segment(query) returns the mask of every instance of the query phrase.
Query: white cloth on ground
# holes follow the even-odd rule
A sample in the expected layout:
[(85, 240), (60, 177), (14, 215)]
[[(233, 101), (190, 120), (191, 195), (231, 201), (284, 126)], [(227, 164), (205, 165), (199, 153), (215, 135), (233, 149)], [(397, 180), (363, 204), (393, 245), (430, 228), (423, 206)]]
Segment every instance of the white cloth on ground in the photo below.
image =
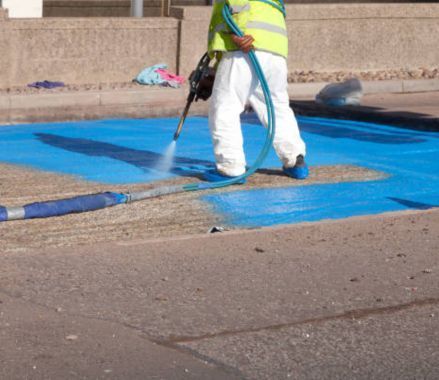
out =
[[(267, 126), (267, 111), (261, 86), (247, 55), (240, 51), (226, 52), (219, 63), (209, 108), (209, 122), (218, 172), (230, 176), (236, 176), (244, 173), (246, 165), (240, 119), (240, 115), (244, 110), (246, 104), (250, 104), (264, 126)], [(305, 155), (305, 145), (300, 134), (295, 116), (289, 105), (289, 99), (287, 89), (287, 69), (286, 60), (282, 57), (268, 52), (256, 51), (256, 55), (259, 61), (269, 86), (275, 111), (276, 121), (276, 130), (273, 144), (276, 152), (284, 167), (294, 167), (297, 155)]]

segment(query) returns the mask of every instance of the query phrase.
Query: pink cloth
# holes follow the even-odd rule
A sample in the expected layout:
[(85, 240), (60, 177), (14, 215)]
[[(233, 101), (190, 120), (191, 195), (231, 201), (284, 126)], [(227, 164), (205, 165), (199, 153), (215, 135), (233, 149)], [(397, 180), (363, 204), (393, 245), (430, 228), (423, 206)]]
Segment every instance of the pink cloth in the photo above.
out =
[(179, 83), (177, 84), (182, 84), (185, 82), (185, 78), (181, 76), (171, 73), (166, 69), (156, 69), (155, 72), (159, 74), (165, 81)]

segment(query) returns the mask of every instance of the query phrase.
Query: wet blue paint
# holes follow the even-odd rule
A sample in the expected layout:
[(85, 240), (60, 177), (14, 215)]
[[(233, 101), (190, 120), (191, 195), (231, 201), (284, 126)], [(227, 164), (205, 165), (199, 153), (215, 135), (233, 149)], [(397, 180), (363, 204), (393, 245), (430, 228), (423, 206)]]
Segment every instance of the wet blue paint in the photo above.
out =
[[(27, 166), (46, 171), (74, 175), (86, 180), (112, 184), (121, 184), (149, 182), (174, 176), (196, 176), (214, 166), (214, 158), (211, 145), (211, 141), (206, 118), (202, 117), (192, 117), (187, 119), (182, 133), (178, 141), (174, 163), (169, 173), (157, 172), (157, 167), (172, 139), (179, 120), (175, 118), (162, 118), (142, 120), (109, 120), (54, 123), (43, 123), (14, 126), (1, 126), (0, 131), (0, 162)], [(263, 128), (250, 125), (244, 132), (246, 139), (246, 149), (249, 160), (254, 160), (263, 144), (265, 134)], [(278, 165), (276, 157), (272, 151), (266, 165)]]
[(268, 226), (272, 225), (343, 218), (351, 216), (374, 214), (390, 211), (413, 209), (423, 210), (439, 206), (439, 135), (434, 132), (420, 132), (374, 124), (316, 118), (299, 118), (302, 134), (307, 143), (307, 160), (312, 165), (352, 164), (380, 171), (386, 174), (388, 178), (376, 181), (327, 184), (271, 189), (259, 189), (204, 196), (204, 200), (212, 204), (215, 210), (224, 215), (226, 223), (243, 226)]
[[(307, 160), (310, 165), (321, 165), (352, 164), (378, 170), (387, 174), (389, 178), (378, 181), (328, 184), (272, 189), (258, 189), (211, 195), (201, 197), (224, 216), (226, 223), (244, 226), (260, 226), (335, 218), (408, 209), (426, 209), (439, 206), (439, 133), (414, 131), (372, 124), (328, 119), (299, 117), (299, 123), (308, 148)], [(57, 173), (74, 175), (87, 180), (113, 184), (148, 182), (174, 176), (197, 176), (214, 165), (214, 161), (207, 122), (204, 117), (192, 117), (187, 120), (177, 146), (175, 163), (170, 173), (159, 173), (155, 168), (172, 139), (178, 121), (177, 117), (142, 120), (109, 120), (5, 126), (0, 128), (0, 161)], [(247, 158), (249, 163), (255, 160), (264, 141), (265, 131), (251, 114), (243, 117), (243, 131)], [(264, 167), (279, 167), (280, 163), (272, 150), (264, 163)]]

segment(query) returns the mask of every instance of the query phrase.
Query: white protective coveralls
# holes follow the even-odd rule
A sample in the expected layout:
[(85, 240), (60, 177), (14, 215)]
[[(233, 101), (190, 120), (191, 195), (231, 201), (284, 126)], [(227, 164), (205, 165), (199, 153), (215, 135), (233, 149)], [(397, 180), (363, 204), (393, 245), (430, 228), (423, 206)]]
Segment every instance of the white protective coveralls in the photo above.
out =
[[(267, 112), (263, 92), (256, 74), (246, 53), (239, 51), (224, 52), (218, 66), (209, 108), (209, 122), (218, 172), (227, 176), (237, 176), (244, 173), (246, 169), (246, 162), (243, 147), (243, 139), (240, 121), (240, 116), (247, 104), (251, 105), (263, 125), (267, 127)], [(295, 116), (289, 105), (289, 99), (287, 91), (287, 66), (285, 57), (268, 52), (257, 50), (255, 52), (266, 78), (270, 90), (275, 111), (276, 127), (273, 146), (284, 167), (294, 167), (298, 155), (305, 155), (305, 143), (301, 138)]]

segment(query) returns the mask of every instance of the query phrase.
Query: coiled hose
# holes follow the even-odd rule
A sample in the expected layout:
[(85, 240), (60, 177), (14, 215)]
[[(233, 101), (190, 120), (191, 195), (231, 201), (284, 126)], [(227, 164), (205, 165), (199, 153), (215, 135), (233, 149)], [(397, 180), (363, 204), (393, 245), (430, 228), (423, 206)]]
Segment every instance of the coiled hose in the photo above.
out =
[[(216, 182), (210, 182), (193, 183), (184, 185), (164, 186), (145, 191), (141, 191), (125, 194), (110, 192), (78, 196), (73, 198), (64, 199), (45, 202), (38, 202), (18, 207), (6, 207), (0, 206), (0, 222), (4, 221), (37, 218), (43, 218), (96, 210), (120, 204), (132, 202), (169, 194), (226, 187), (237, 183), (253, 174), (262, 164), (266, 157), (272, 145), (275, 131), (275, 115), (270, 91), (268, 85), (261, 67), (254, 51), (252, 49), (248, 54), (253, 68), (260, 82), (262, 88), (267, 109), (267, 121), (266, 136), (264, 144), (259, 155), (253, 164), (247, 170), (244, 174), (227, 180)], [(228, 4), (225, 4), (222, 11), (223, 18), (233, 33), (241, 37), (244, 35), (233, 20)], [(285, 15), (284, 7), (280, 7), (276, 4), (269, 0), (255, 0), (270, 4), (278, 9)]]

